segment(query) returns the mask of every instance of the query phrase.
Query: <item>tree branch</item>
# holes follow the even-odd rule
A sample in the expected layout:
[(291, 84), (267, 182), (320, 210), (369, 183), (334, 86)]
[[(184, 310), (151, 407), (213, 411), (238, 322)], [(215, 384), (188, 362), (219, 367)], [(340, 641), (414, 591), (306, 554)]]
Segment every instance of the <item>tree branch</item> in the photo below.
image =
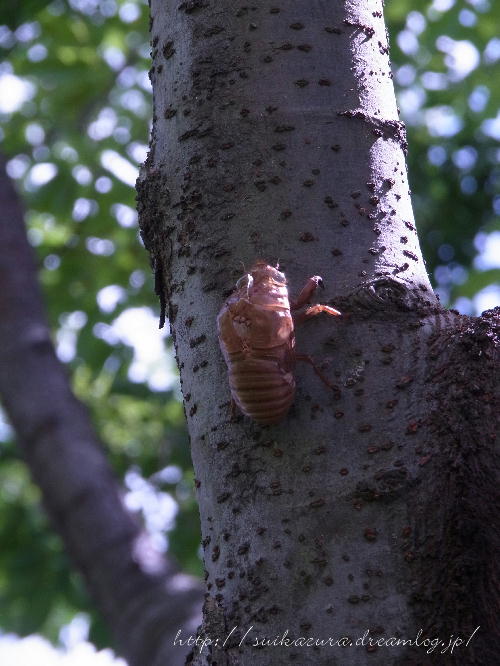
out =
[(65, 370), (56, 357), (44, 311), (33, 254), (25, 233), (21, 203), (5, 170), (5, 159), (0, 156), (0, 394), (34, 478), (42, 490), (44, 503), (67, 548), (84, 577), (91, 592), (115, 636), (119, 649), (132, 666), (152, 666), (156, 664), (182, 664), (184, 660), (181, 650), (173, 647), (173, 638), (180, 627), (192, 632), (200, 621), (201, 587), (197, 581), (179, 572), (174, 564), (156, 552), (148, 536), (139, 526), (124, 506), (119, 489), (85, 408), (73, 395)]

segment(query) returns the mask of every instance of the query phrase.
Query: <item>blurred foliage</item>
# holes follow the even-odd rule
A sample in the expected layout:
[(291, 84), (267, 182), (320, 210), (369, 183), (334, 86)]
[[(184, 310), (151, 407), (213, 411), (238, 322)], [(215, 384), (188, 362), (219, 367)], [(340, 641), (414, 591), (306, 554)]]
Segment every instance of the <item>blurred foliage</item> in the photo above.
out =
[[(169, 549), (187, 571), (200, 575), (198, 511), (195, 500), (184, 416), (173, 366), (171, 340), (157, 330), (156, 307), (150, 267), (138, 235), (133, 187), (138, 166), (146, 156), (151, 110), (147, 3), (138, 1), (59, 0), (55, 2), (4, 3), (0, 10), (0, 29), (0, 45), (3, 61), (0, 65), (0, 108), (16, 107), (16, 96), (26, 101), (18, 108), (0, 113), (2, 151), (11, 158), (8, 167), (25, 202), (30, 240), (37, 253), (49, 317), (59, 354), (71, 369), (74, 391), (89, 406), (95, 426), (107, 448), (112, 465), (135, 500), (133, 505), (164, 548), (168, 538)], [(82, 609), (92, 617), (91, 636), (97, 643), (110, 642), (105, 629), (93, 611), (80, 577), (72, 571), (59, 538), (52, 532), (40, 504), (39, 493), (30, 480), (6, 426), (0, 449), (0, 498), (2, 550), (0, 554), (0, 584), (1, 630), (25, 634), (38, 631), (57, 641), (59, 628)], [(178, 517), (166, 526), (156, 515), (166, 494), (178, 505)], [(131, 317), (117, 327), (116, 320), (131, 308), (140, 308), (143, 324), (134, 334)], [(146, 360), (136, 359), (141, 334), (145, 345), (158, 348), (157, 359), (151, 354)], [(142, 476), (144, 486), (139, 492), (126, 483), (131, 469)], [(140, 368), (134, 382), (129, 376), (134, 364)], [(157, 474), (166, 467), (170, 475)]]
[[(139, 164), (145, 157), (151, 111), (147, 3), (140, 0), (32, 0), (0, 5), (0, 112), (2, 149), (10, 158), (9, 171), (25, 201), (30, 240), (37, 253), (49, 316), (60, 356), (72, 371), (74, 390), (88, 406), (117, 474), (121, 476), (142, 518), (188, 571), (200, 574), (198, 509), (195, 502), (184, 418), (173, 371), (171, 340), (154, 332), (154, 318), (147, 319), (148, 330), (129, 331), (131, 319), (122, 319), (134, 307), (146, 318), (152, 307), (157, 314), (150, 268), (138, 237), (133, 185)], [(386, 7), (394, 72), (403, 117), (408, 126), (410, 179), (414, 192), (415, 211), (428, 268), (444, 299), (468, 309), (475, 294), (498, 279), (500, 261), (487, 263), (480, 254), (499, 227), (499, 186), (500, 90), (494, 83), (500, 80), (500, 40), (494, 35), (500, 24), (500, 3), (486, 0), (387, 0)], [(83, 608), (92, 618), (91, 637), (100, 644), (108, 640), (78, 577), (70, 568), (59, 538), (51, 532), (8, 428), (0, 422), (0, 537), (0, 585), (1, 629), (22, 634), (39, 631), (56, 640), (60, 626)], [(178, 516), (167, 525), (157, 525), (151, 517), (167, 496), (178, 505)], [(139, 473), (149, 493), (149, 505), (131, 486)], [(157, 357), (140, 358), (140, 338), (145, 346), (160, 349)]]
[[(499, 281), (500, 273), (500, 166), (500, 89), (496, 83), (500, 78), (500, 3), (487, 0), (387, 0), (385, 12), (389, 30), (394, 74), (401, 114), (407, 125), (409, 144), (408, 164), (413, 203), (423, 252), (432, 279), (444, 303), (456, 305), (462, 311), (475, 313), (470, 300), (481, 290)], [(491, 292), (491, 299), (500, 302), (500, 291)]]

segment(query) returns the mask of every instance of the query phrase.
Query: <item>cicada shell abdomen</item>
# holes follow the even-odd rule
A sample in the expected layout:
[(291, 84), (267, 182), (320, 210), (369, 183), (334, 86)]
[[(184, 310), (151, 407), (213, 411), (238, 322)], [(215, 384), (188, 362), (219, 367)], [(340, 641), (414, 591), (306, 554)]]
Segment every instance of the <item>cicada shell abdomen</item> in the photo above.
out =
[(295, 391), (293, 347), (294, 343), (293, 322), (291, 315), (285, 275), (263, 261), (257, 261), (249, 272), (238, 281), (236, 290), (222, 308), (218, 317), (218, 330), (220, 343), (228, 369), (230, 390), (234, 401), (244, 414), (261, 424), (277, 423), (284, 418), (294, 400)]
[(239, 360), (233, 360), (229, 369), (229, 383), (233, 399), (242, 412), (260, 424), (270, 424), (279, 422), (284, 418), (293, 402), (295, 394), (295, 381), (292, 373), (284, 371), (275, 359), (248, 358)]

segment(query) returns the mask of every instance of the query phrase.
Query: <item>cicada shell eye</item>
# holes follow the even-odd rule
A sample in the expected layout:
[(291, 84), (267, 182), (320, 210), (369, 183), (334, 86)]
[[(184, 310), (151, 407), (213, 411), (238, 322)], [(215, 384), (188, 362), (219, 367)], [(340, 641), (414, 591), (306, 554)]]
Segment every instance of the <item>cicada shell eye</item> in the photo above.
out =
[(239, 279), (236, 284), (236, 288), (239, 289), (246, 287), (247, 292), (247, 296), (249, 291), (253, 284), (253, 278), (251, 274), (248, 273), (239, 278)]

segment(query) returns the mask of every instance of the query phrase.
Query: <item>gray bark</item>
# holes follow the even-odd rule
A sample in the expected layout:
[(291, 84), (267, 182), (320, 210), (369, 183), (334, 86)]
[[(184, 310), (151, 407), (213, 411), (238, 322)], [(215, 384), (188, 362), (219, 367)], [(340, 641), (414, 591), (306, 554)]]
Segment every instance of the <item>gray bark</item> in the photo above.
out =
[[(495, 317), (475, 321), (441, 309), (431, 290), (419, 248), (411, 207), (405, 164), (405, 134), (396, 109), (381, 2), (257, 2), (241, 8), (229, 1), (151, 2), (152, 71), (155, 114), (150, 153), (137, 185), (142, 236), (155, 268), (160, 299), (167, 304), (181, 376), (200, 506), (208, 592), (201, 635), (220, 642), (192, 655), (194, 663), (243, 664), (362, 664), (431, 663), (422, 646), (411, 656), (409, 648), (367, 647), (253, 647), (255, 638), (347, 637), (354, 642), (369, 629), (372, 637), (440, 636), (446, 646), (451, 632), (468, 637), (478, 624), (482, 629), (468, 647), (455, 654), (460, 663), (489, 663), (496, 594), (487, 588), (493, 576), (495, 533), (488, 528), (496, 498), (492, 469)], [(215, 316), (239, 275), (257, 258), (280, 263), (295, 295), (307, 276), (321, 273), (326, 283), (326, 301), (349, 315), (340, 321), (314, 320), (297, 333), (298, 351), (313, 354), (337, 389), (328, 392), (308, 368), (297, 368), (298, 390), (294, 407), (282, 424), (262, 427), (242, 417), (231, 419), (226, 371), (216, 337)], [(473, 458), (470, 477), (461, 465)], [(474, 374), (474, 391), (467, 383)]]
[(193, 631), (199, 622), (201, 601), (200, 585), (196, 580), (179, 572), (175, 565), (156, 551), (149, 537), (123, 504), (120, 487), (113, 475), (85, 408), (73, 395), (66, 372), (56, 357), (43, 309), (33, 254), (26, 237), (21, 206), (1, 158), (0, 163), (0, 314), (0, 395), (34, 479), (41, 489), (45, 507), (117, 641), (118, 650), (126, 657), (130, 666), (143, 666), (185, 663), (182, 651), (174, 647), (173, 641), (178, 629)]

